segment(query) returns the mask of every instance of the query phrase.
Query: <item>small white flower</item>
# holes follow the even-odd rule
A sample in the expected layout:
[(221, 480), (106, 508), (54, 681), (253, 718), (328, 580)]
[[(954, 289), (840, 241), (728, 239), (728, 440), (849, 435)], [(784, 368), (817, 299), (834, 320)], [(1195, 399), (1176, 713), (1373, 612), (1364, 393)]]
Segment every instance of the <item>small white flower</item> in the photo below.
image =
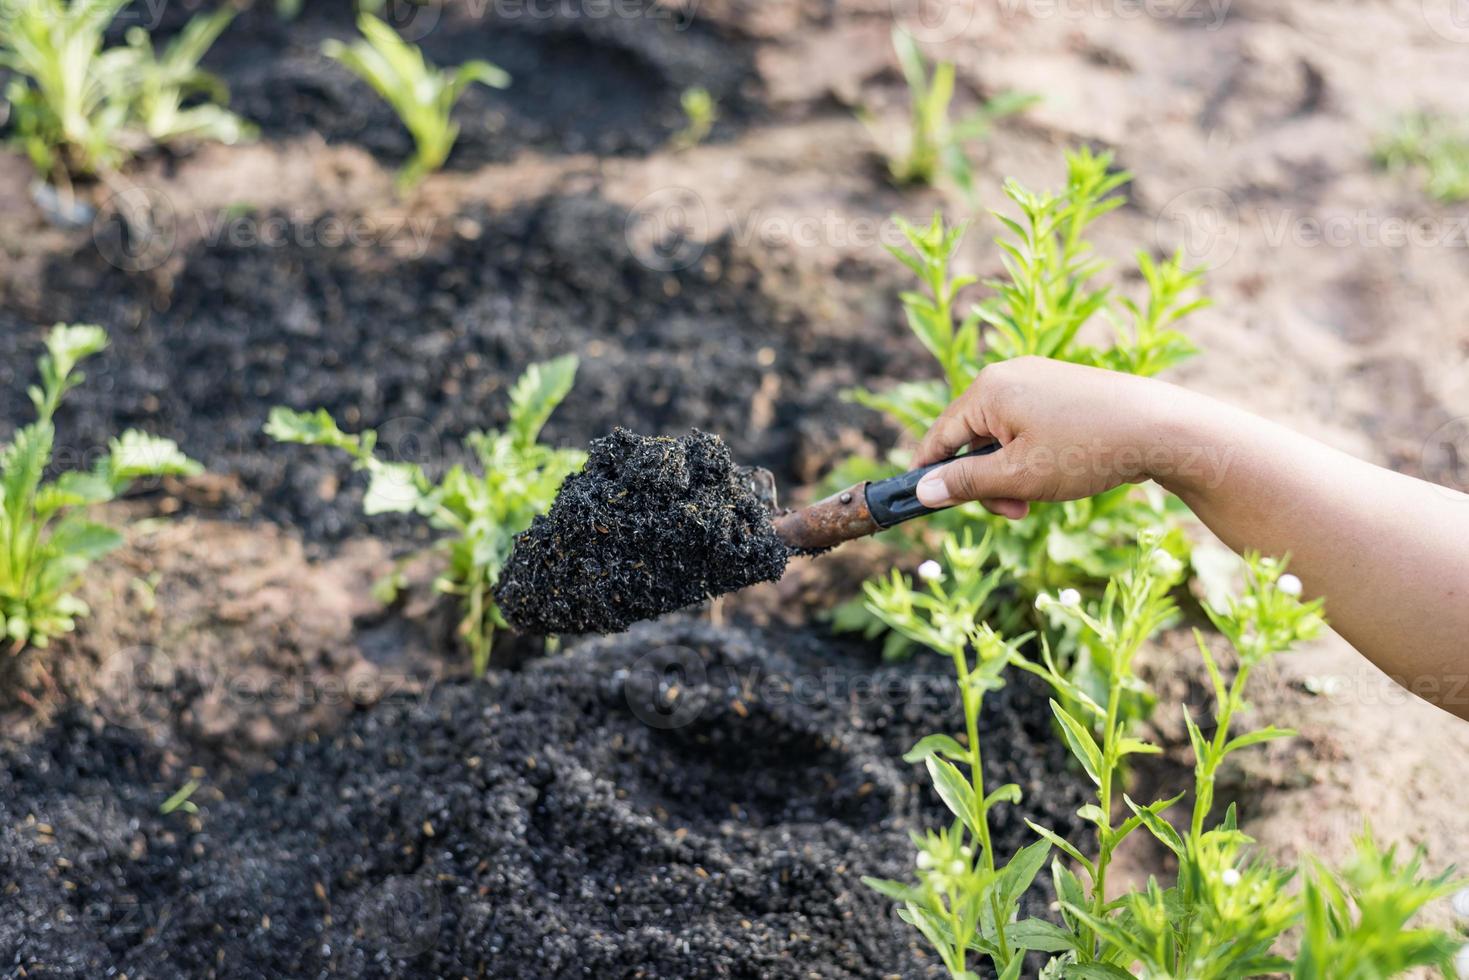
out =
[(943, 570), (941, 565), (937, 561), (930, 559), (923, 562), (918, 566), (917, 574), (920, 579), (931, 582), (943, 579)]
[(1282, 592), (1293, 597), (1301, 595), (1302, 589), (1302, 584), (1300, 579), (1295, 574), (1287, 573), (1280, 576), (1277, 582), (1277, 588)]
[(1079, 591), (1073, 588), (1067, 588), (1061, 590), (1058, 596), (1058, 600), (1061, 606), (1068, 608), (1075, 608), (1080, 606), (1082, 597)]
[(1239, 884), (1241, 880), (1241, 874), (1237, 869), (1229, 868), (1222, 873), (1221, 878), (1224, 885), (1228, 887), (1233, 887)]
[(1462, 976), (1469, 976), (1469, 943), (1460, 948), (1455, 958), (1455, 970)]
[(949, 864), (949, 874), (956, 877), (967, 873), (968, 867), (962, 860), (956, 859)]
[(933, 868), (933, 858), (927, 851), (920, 851), (917, 855), (916, 860), (916, 864), (919, 869), (926, 870)]
[(1034, 601), (1035, 608), (1040, 611), (1044, 611), (1048, 609), (1055, 600), (1052, 596), (1047, 593), (1043, 592), (1037, 595)]
[(1465, 888), (1456, 893), (1453, 898), (1452, 905), (1456, 915), (1464, 919), (1469, 919), (1469, 888)]
[[(964, 858), (969, 859), (973, 857), (973, 851), (971, 847), (966, 845), (960, 847), (960, 853)], [(1469, 894), (1469, 890), (1466, 890), (1465, 894)]]
[(1161, 578), (1172, 578), (1178, 575), (1182, 570), (1182, 563), (1167, 551), (1160, 549), (1156, 549), (1151, 553), (1150, 560), (1153, 572)]

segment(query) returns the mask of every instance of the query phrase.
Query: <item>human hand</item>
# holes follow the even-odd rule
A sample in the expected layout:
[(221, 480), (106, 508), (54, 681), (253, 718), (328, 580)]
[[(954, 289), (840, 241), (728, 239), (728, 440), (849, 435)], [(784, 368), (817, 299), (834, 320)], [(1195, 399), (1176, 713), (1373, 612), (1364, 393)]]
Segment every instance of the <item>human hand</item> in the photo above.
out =
[(1089, 497), (1124, 483), (1150, 479), (1176, 458), (1174, 434), (1180, 421), (1193, 407), (1193, 396), (1175, 386), (1145, 378), (1039, 357), (1025, 357), (988, 365), (945, 410), (921, 442), (914, 461), (915, 467), (943, 461), (959, 449), (999, 441), (1003, 448), (990, 455), (961, 458), (926, 475), (916, 488), (919, 501), (929, 507), (940, 507), (978, 499), (988, 510), (1014, 520), (1026, 516), (1029, 501), (1059, 501)]

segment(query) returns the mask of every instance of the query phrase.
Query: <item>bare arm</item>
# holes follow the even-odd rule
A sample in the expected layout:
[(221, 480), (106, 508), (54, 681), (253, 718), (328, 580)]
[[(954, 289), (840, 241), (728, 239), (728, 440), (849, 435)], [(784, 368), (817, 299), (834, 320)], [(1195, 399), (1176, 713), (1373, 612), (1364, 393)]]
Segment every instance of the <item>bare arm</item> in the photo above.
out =
[(998, 439), (1005, 447), (991, 456), (961, 460), (935, 471), (917, 491), (927, 506), (974, 498), (1006, 517), (1022, 516), (1028, 501), (1076, 499), (1125, 483), (1153, 479), (1179, 496), (1230, 548), (1291, 556), (1291, 567), (1310, 595), (1326, 596), (1328, 617), (1338, 632), (1399, 684), (1469, 720), (1469, 495), (1375, 466), (1239, 409), (1167, 383), (1031, 357), (991, 366), (947, 409), (920, 446), (917, 464), (941, 461), (963, 445)]

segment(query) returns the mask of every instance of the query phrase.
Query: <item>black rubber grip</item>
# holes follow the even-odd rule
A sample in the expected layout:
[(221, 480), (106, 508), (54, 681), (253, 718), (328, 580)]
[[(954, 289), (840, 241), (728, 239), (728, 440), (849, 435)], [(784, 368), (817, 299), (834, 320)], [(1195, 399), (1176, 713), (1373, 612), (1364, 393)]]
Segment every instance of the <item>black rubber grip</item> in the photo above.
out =
[[(935, 469), (964, 456), (928, 465), (888, 479), (869, 483), (866, 488), (866, 502), (872, 518), (879, 527), (885, 528), (947, 508), (928, 508), (921, 504), (916, 497), (916, 486), (923, 476)], [(1002, 444), (996, 442), (981, 447), (965, 455), (988, 455), (1000, 449)]]

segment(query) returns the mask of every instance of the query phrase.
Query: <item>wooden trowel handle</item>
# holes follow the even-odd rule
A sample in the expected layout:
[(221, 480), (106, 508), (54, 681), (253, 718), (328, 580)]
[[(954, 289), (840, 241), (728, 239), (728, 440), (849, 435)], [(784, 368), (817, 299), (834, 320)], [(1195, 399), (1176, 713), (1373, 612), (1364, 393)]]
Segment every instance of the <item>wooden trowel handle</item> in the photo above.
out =
[[(953, 460), (944, 460), (885, 480), (859, 483), (809, 506), (780, 515), (773, 521), (776, 534), (789, 546), (798, 551), (815, 553), (826, 550), (846, 541), (865, 536), (914, 518), (930, 514), (941, 508), (927, 508), (916, 499), (916, 486), (925, 474)], [(997, 441), (973, 451), (976, 456), (996, 452), (1001, 447)]]

